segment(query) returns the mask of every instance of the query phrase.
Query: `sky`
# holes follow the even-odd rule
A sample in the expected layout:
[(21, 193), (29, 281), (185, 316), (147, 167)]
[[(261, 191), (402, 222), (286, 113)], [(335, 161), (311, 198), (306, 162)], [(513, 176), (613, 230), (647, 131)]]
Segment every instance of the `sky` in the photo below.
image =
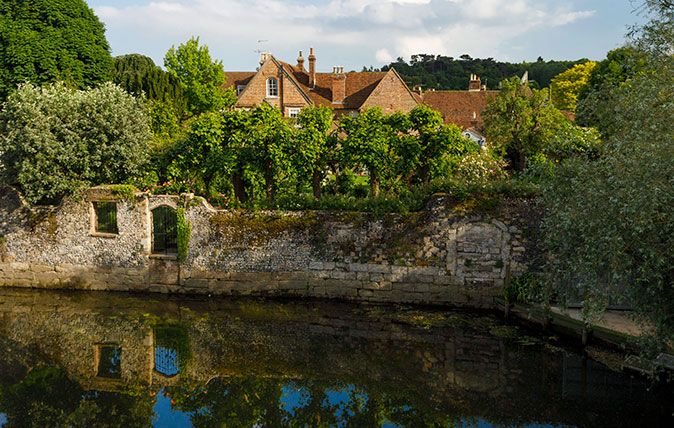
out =
[(188, 0), (86, 0), (106, 27), (106, 35), (114, 55), (140, 53), (151, 57), (161, 66), (165, 52), (195, 35), (209, 47), (212, 57), (223, 61), (226, 71), (254, 70), (257, 65), (260, 51), (272, 52), (279, 59), (293, 63), (301, 49), (307, 57), (310, 46), (315, 48), (319, 71), (329, 71), (334, 66), (343, 66), (348, 70), (359, 70), (364, 66), (381, 66), (401, 57), (408, 60), (411, 55), (421, 53), (458, 57), (462, 55), (515, 62), (536, 60), (540, 56), (546, 59), (602, 59), (608, 51), (621, 45), (628, 27), (645, 19), (638, 11), (641, 0)]

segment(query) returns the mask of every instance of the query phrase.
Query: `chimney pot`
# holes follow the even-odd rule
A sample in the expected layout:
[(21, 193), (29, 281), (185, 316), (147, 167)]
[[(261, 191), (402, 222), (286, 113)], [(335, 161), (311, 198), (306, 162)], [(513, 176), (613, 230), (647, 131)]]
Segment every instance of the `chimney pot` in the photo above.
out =
[(301, 69), (299, 70), (304, 70), (304, 61), (303, 52), (299, 50), (299, 54), (297, 60), (297, 68)]
[(316, 57), (314, 51), (314, 47), (310, 48), (310, 53), (308, 58), (309, 66), (309, 85), (311, 88), (315, 87), (316, 81)]
[(470, 80), (468, 90), (471, 91), (480, 91), (482, 87), (481, 83), (480, 78), (479, 76), (475, 74), (471, 74), (470, 76)]

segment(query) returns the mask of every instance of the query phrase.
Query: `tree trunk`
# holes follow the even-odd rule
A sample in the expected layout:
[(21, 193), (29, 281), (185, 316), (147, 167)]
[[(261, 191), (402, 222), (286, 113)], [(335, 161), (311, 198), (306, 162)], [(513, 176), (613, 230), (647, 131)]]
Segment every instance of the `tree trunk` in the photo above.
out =
[(517, 156), (517, 171), (524, 171), (526, 167), (527, 162), (527, 158), (525, 154), (520, 151), (518, 151)]
[(244, 203), (248, 201), (248, 196), (246, 192), (245, 185), (243, 178), (243, 171), (240, 169), (235, 171), (232, 175), (232, 184), (234, 189), (235, 197), (240, 201), (238, 202)]
[(313, 173), (312, 174), (312, 184), (313, 194), (315, 199), (321, 199), (322, 196), (321, 179), (322, 178), (319, 169), (314, 169)]
[(427, 184), (429, 181), (430, 172), (430, 168), (428, 164), (424, 164), (420, 167), (419, 172), (419, 177), (422, 184)]
[(273, 201), (275, 198), (275, 191), (273, 165), (273, 161), (268, 161), (265, 166), (265, 170), (264, 174), (265, 180), (266, 194), (268, 201)]
[(373, 168), (369, 170), (369, 172), (371, 197), (378, 197), (380, 192), (380, 183), (376, 168)]

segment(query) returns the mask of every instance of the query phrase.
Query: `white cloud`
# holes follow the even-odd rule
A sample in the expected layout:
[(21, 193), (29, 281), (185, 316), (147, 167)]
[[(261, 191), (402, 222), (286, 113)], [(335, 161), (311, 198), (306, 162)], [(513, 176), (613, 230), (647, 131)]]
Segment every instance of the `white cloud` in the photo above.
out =
[(535, 0), (326, 0), (309, 3), (296, 0), (165, 0), (161, 1), (129, 0), (131, 5), (115, 6), (115, 0), (90, 0), (97, 14), (106, 24), (108, 36), (116, 54), (128, 53), (128, 49), (150, 54), (158, 61), (171, 45), (183, 42), (192, 35), (198, 35), (209, 45), (214, 56), (225, 59), (225, 66), (231, 69), (226, 58), (235, 58), (233, 68), (250, 68), (254, 67), (253, 51), (259, 48), (266, 49), (287, 60), (293, 59), (298, 50), (315, 46), (319, 55), (319, 66), (328, 70), (330, 61), (358, 68), (373, 57), (380, 63), (390, 62), (394, 57), (420, 53), (457, 55), (468, 53), (474, 56), (491, 56), (503, 58), (512, 40), (536, 29), (566, 25), (592, 16), (595, 11), (575, 10), (567, 6), (555, 6)]
[(375, 54), (375, 59), (380, 63), (388, 63), (393, 62), (394, 58), (390, 52), (386, 48), (382, 48), (382, 49), (377, 50)]

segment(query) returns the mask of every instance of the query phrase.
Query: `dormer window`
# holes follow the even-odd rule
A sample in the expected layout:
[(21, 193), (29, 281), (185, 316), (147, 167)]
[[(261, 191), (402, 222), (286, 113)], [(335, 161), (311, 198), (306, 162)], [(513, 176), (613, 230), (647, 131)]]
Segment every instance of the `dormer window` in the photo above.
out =
[(237, 95), (240, 95), (246, 87), (246, 85), (237, 85)]
[(270, 77), (267, 81), (267, 97), (269, 98), (273, 98), (278, 97), (278, 79), (274, 78), (275, 77)]

